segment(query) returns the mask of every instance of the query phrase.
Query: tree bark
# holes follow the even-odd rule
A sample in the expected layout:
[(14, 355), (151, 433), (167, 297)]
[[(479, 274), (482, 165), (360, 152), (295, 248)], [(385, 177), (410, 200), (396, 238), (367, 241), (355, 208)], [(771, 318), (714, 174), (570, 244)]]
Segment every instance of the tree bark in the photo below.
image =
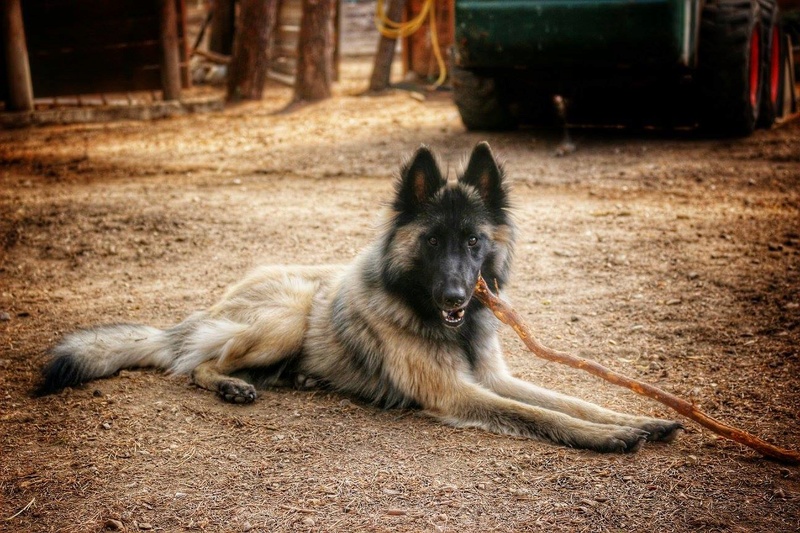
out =
[(301, 26), (299, 38), (297, 70), (294, 89), (294, 101), (316, 101), (331, 97), (333, 73), (334, 28), (333, 28), (336, 0), (303, 0)]
[(266, 81), (269, 64), (269, 44), (276, 16), (277, 6), (277, 0), (241, 0), (238, 23), (238, 29), (228, 73), (227, 100), (232, 101), (261, 99)]
[(211, 30), (209, 38), (209, 50), (215, 53), (225, 55), (231, 55), (233, 47), (235, 20), (235, 0), (214, 0), (213, 11), (213, 16), (211, 22)]
[(174, 0), (160, 0), (160, 31), (161, 57), (161, 76), (163, 99), (168, 101), (180, 99), (181, 82), (179, 40), (177, 30), (177, 17)]
[[(369, 91), (382, 91), (388, 88), (390, 84), (391, 68), (393, 62), (396, 45), (396, 39), (381, 35), (379, 41), (369, 86)], [(396, 22), (400, 22), (405, 8), (406, 0), (389, 0), (389, 6), (386, 14), (389, 19)]]

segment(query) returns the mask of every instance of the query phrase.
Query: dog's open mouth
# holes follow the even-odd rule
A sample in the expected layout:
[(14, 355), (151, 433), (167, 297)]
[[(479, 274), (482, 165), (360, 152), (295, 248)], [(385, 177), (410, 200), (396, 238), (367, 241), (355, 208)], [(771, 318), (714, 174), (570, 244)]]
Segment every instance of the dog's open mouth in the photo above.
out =
[(466, 307), (459, 308), (450, 310), (441, 310), (441, 314), (444, 321), (446, 325), (453, 327), (460, 326), (464, 319)]

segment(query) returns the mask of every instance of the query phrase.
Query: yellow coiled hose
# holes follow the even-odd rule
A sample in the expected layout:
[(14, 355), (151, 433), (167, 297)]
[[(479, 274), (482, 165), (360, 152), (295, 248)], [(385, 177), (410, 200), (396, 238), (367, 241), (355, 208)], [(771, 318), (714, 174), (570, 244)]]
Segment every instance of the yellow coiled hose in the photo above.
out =
[(438, 41), (438, 36), (434, 0), (426, 0), (419, 14), (409, 21), (403, 22), (394, 22), (387, 17), (383, 0), (377, 0), (375, 20), (376, 26), (382, 35), (388, 38), (394, 39), (407, 37), (419, 30), (427, 17), (429, 21), (429, 28), (432, 46), (439, 70), (439, 77), (432, 87), (437, 88), (442, 85), (446, 79), (447, 73), (445, 62), (442, 56)]

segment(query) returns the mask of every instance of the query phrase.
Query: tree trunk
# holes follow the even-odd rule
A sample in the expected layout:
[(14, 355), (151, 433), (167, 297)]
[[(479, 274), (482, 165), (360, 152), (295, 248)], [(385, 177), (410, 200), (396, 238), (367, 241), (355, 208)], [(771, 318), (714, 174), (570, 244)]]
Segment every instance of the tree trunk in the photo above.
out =
[(333, 28), (336, 0), (303, 0), (301, 26), (299, 38), (297, 70), (294, 91), (294, 101), (316, 101), (330, 97), (333, 74), (334, 29)]
[(269, 43), (276, 16), (277, 0), (241, 0), (238, 24), (238, 28), (228, 72), (227, 101), (250, 100), (257, 100), (262, 98), (269, 65)]
[(161, 69), (162, 92), (164, 101), (178, 100), (180, 98), (181, 82), (179, 41), (177, 30), (177, 17), (174, 0), (160, 0), (159, 4), (160, 18)]
[[(369, 91), (382, 91), (388, 88), (390, 84), (391, 67), (393, 62), (396, 45), (396, 39), (391, 38), (381, 35), (379, 41), (369, 86)], [(396, 22), (401, 21), (406, 2), (406, 0), (389, 0), (389, 6), (386, 14), (389, 19)]]
[(231, 55), (233, 47), (235, 19), (235, 0), (214, 0), (213, 11), (213, 15), (211, 23), (211, 31), (209, 39), (209, 51), (224, 55)]
[(0, 35), (3, 42), (0, 42), (0, 50), (5, 49), (5, 63), (8, 88), (7, 103), (7, 109), (13, 111), (31, 111), (34, 107), (33, 93), (22, 13), (21, 0), (6, 0), (0, 7)]

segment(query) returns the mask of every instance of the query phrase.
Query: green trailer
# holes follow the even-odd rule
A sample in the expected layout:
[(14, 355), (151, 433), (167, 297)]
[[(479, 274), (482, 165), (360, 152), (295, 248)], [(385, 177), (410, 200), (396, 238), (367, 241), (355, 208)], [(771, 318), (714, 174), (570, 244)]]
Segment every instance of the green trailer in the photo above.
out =
[(723, 135), (748, 135), (757, 125), (770, 126), (785, 110), (785, 88), (794, 92), (794, 85), (785, 83), (787, 69), (791, 69), (791, 45), (787, 41), (776, 0), (455, 0), (455, 34), (452, 76), (454, 100), (468, 129), (507, 129), (548, 114), (553, 93), (571, 98), (578, 108), (612, 122), (617, 114), (625, 119), (701, 125)]

